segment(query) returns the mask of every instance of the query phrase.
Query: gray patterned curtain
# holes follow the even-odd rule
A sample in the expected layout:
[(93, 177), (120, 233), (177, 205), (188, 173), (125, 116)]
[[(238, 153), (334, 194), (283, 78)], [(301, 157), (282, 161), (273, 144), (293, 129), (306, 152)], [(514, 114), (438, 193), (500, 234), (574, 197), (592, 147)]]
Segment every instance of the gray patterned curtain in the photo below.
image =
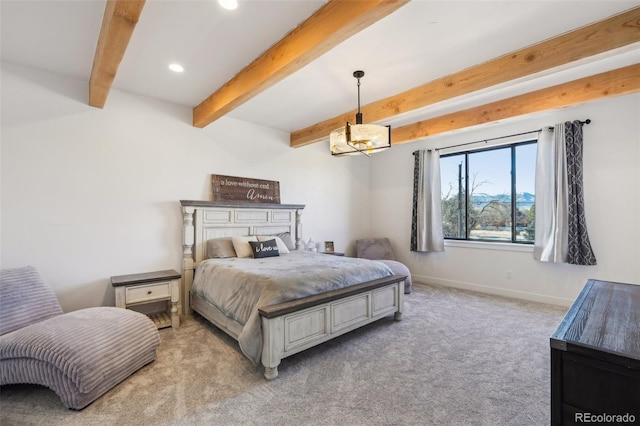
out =
[(439, 154), (437, 150), (423, 150), (414, 152), (414, 170), (411, 244), (410, 250), (420, 252), (431, 252), (444, 251), (444, 242), (442, 226), (441, 189)]
[(583, 179), (583, 124), (578, 120), (564, 123), (564, 136), (567, 162), (568, 206), (568, 263), (578, 265), (596, 265), (596, 259), (591, 246), (587, 230), (584, 208)]
[(596, 260), (590, 244), (586, 226), (582, 180), (583, 172), (582, 162), (583, 142), (582, 123), (578, 121), (556, 124), (553, 132), (543, 132), (538, 141), (538, 151), (536, 163), (536, 200), (534, 258), (545, 262), (568, 263), (578, 265), (596, 265)]

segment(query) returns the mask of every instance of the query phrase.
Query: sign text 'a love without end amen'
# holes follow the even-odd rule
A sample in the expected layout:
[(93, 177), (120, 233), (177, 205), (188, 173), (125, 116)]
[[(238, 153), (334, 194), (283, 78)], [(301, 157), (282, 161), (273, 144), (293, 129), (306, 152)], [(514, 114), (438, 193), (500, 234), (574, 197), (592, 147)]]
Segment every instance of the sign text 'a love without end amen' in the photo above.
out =
[(213, 201), (230, 201), (280, 204), (280, 197), (279, 182), (249, 178), (232, 176), (218, 175), (213, 174), (212, 177)]

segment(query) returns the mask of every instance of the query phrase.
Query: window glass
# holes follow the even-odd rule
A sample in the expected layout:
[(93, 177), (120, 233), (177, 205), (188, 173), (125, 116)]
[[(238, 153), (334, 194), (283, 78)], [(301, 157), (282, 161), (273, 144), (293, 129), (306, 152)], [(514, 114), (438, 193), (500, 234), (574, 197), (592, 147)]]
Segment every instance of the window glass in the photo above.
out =
[(533, 243), (535, 226), (534, 220), (535, 210), (535, 162), (537, 151), (537, 144), (524, 144), (515, 147), (516, 157), (515, 165), (516, 165), (516, 211), (516, 241), (523, 242)]
[(471, 197), (471, 207), (469, 217), (469, 239), (476, 240), (511, 241), (512, 214), (511, 209), (511, 148), (502, 148), (470, 153), (468, 154), (469, 168), (469, 193)]
[(532, 243), (534, 238), (535, 186), (535, 168), (536, 146), (535, 141), (481, 150), (445, 155), (441, 156), (442, 207), (444, 238), (486, 241)]
[(440, 161), (441, 173), (442, 208), (443, 224), (443, 232), (445, 238), (451, 238), (466, 239), (466, 156), (462, 154), (442, 157)]

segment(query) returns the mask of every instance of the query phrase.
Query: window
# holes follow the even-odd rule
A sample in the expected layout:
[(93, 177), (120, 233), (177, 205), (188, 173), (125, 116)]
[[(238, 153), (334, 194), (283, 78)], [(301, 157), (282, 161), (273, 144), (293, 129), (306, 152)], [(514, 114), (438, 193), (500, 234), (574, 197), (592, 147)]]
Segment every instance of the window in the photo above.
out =
[(533, 244), (534, 237), (536, 140), (499, 147), (445, 155), (441, 156), (442, 205), (443, 229), (445, 239), (455, 239), (481, 241), (490, 241)]

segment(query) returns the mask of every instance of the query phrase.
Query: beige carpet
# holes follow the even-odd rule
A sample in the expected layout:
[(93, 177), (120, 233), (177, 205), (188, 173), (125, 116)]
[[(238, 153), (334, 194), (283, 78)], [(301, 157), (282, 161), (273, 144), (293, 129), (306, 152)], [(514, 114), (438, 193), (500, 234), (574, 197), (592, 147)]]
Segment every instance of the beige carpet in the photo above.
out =
[(565, 308), (514, 300), (452, 289), (416, 284), (414, 292), (405, 299), (405, 313), (401, 322), (395, 322), (390, 317), (284, 360), (279, 368), (280, 377), (268, 383), (240, 352), (236, 342), (201, 319), (188, 318), (178, 330), (163, 329), (157, 359), (80, 412), (65, 409), (53, 391), (38, 386), (16, 385), (2, 387), (0, 394), (0, 425), (252, 425), (544, 425), (549, 424), (549, 337), (566, 312)]

